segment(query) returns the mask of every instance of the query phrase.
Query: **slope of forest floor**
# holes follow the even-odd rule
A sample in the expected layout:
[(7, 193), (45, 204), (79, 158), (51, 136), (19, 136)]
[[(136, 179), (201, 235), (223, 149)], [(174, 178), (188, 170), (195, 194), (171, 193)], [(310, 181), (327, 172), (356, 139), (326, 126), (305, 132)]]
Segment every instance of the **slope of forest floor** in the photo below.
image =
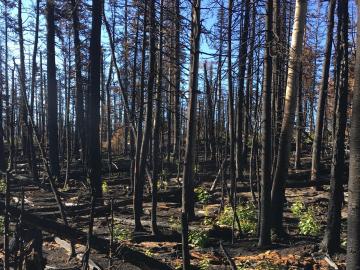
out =
[[(286, 193), (287, 200), (284, 218), (286, 232), (290, 234), (288, 238), (277, 241), (267, 249), (261, 250), (257, 249), (256, 224), (244, 224), (245, 230), (242, 236), (236, 231), (233, 241), (231, 227), (220, 223), (219, 219), (229, 219), (220, 213), (221, 203), (221, 184), (219, 183), (213, 193), (208, 192), (217, 172), (211, 169), (216, 167), (206, 162), (198, 164), (197, 179), (197, 188), (196, 219), (190, 223), (190, 234), (192, 238), (191, 250), (192, 264), (198, 269), (230, 269), (222, 250), (219, 246), (220, 241), (238, 266), (238, 269), (337, 269), (345, 269), (345, 253), (340, 253), (330, 258), (318, 250), (326, 223), (328, 185), (324, 185), (324, 191), (317, 191), (306, 185), (308, 170), (290, 172), (290, 181), (294, 181), (296, 187), (287, 188)], [(150, 223), (151, 198), (145, 194), (142, 222), (147, 232), (133, 234), (132, 197), (128, 193), (129, 177), (128, 171), (129, 161), (119, 159), (112, 175), (105, 174), (103, 188), (105, 196), (103, 204), (108, 205), (113, 199), (114, 211), (97, 211), (95, 217), (94, 234), (109, 240), (111, 229), (115, 240), (148, 256), (164, 262), (176, 269), (181, 266), (180, 208), (181, 191), (176, 173), (167, 175), (159, 185), (158, 222), (162, 237), (151, 237)], [(55, 219), (62, 224), (54, 199), (45, 181), (40, 186), (24, 174), (21, 178), (16, 178), (21, 184), (12, 182), (12, 205), (18, 204), (21, 200), (21, 190), (20, 185), (24, 187), (25, 210), (49, 219)], [(86, 187), (81, 181), (76, 181), (80, 172), (71, 171), (68, 189), (60, 189), (70, 220), (70, 226), (87, 231), (89, 216), (89, 198)], [(81, 257), (69, 260), (69, 253), (64, 247), (64, 241), (53, 235), (44, 232), (43, 254), (48, 269), (75, 269), (81, 265)], [(300, 204), (311, 210), (320, 230), (312, 235), (305, 235), (299, 229), (299, 218), (294, 215), (292, 205)], [(244, 207), (245, 218), (257, 209), (247, 181), (239, 183), (239, 207)], [(90, 257), (93, 262), (104, 269), (109, 268), (110, 260), (108, 254), (103, 254), (93, 250)], [(134, 265), (112, 258), (113, 269), (140, 269)], [(81, 254), (84, 250), (84, 246), (77, 245), (77, 251)], [(114, 224), (111, 228), (111, 213), (114, 218)], [(343, 221), (347, 217), (343, 212)], [(347, 240), (343, 236), (344, 245)], [(324, 174), (324, 179), (329, 178)]]

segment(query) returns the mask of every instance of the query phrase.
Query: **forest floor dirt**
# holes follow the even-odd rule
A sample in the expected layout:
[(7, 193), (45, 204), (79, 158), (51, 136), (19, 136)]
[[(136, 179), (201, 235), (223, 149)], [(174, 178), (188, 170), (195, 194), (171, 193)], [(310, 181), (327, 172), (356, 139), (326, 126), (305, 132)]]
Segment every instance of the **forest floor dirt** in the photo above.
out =
[[(238, 266), (238, 269), (337, 269), (345, 269), (345, 252), (337, 254), (330, 259), (318, 250), (326, 224), (328, 195), (328, 186), (324, 185), (324, 191), (316, 191), (310, 187), (286, 188), (286, 195), (287, 200), (284, 216), (284, 227), (289, 236), (286, 240), (275, 241), (271, 247), (261, 250), (257, 249), (257, 240), (254, 230), (241, 236), (237, 235), (232, 244), (232, 237), (231, 226), (215, 225), (219, 219), (221, 204), (221, 189), (219, 183), (215, 190), (205, 202), (196, 202), (196, 219), (190, 223), (190, 231), (194, 234), (207, 231), (206, 244), (199, 246), (191, 245), (192, 264), (198, 269), (231, 269), (219, 245), (220, 240)], [(168, 175), (168, 180), (161, 183), (159, 192), (158, 215), (158, 223), (160, 231), (164, 233), (163, 237), (156, 239), (150, 236), (150, 214), (151, 206), (150, 197), (145, 195), (142, 222), (146, 232), (139, 234), (132, 234), (134, 224), (133, 219), (131, 198), (128, 194), (129, 175), (128, 170), (128, 161), (118, 161), (118, 171), (103, 179), (107, 184), (103, 187), (105, 192), (104, 204), (109, 204), (111, 197), (115, 202), (128, 201), (125, 206), (114, 207), (114, 228), (117, 240), (147, 255), (170, 265), (174, 268), (178, 268), (181, 264), (180, 211), (180, 200), (181, 190), (175, 175)], [(69, 188), (61, 190), (62, 197), (67, 206), (78, 206), (77, 210), (69, 214), (71, 226), (86, 231), (89, 216), (88, 205), (88, 196), (85, 185), (75, 180), (77, 173), (72, 173), (69, 182)], [(25, 188), (25, 209), (36, 214), (49, 218), (55, 218), (61, 223), (60, 217), (50, 192), (38, 187), (25, 176), (22, 183)], [(54, 236), (44, 233), (43, 251), (48, 269), (75, 269), (82, 264), (79, 258), (68, 261), (68, 252), (55, 240)], [(290, 210), (291, 206), (298, 201), (314, 212), (316, 221), (319, 225), (320, 232), (313, 236), (300, 234), (298, 225), (299, 221)], [(205, 191), (209, 191), (216, 174), (211, 164), (200, 164), (197, 176), (198, 183)], [(110, 212), (97, 215), (94, 225), (94, 232), (97, 236), (109, 239), (110, 235)], [(238, 190), (246, 190), (238, 193), (240, 204), (253, 202), (252, 195), (246, 183), (239, 183)], [(107, 269), (109, 265), (109, 256), (92, 251), (90, 258), (103, 269)], [(113, 259), (112, 264), (112, 269), (125, 269), (134, 270), (139, 268), (128, 263)], [(12, 203), (20, 202), (21, 194), (18, 183), (13, 183)], [(346, 212), (344, 210), (342, 218), (345, 225)], [(342, 234), (344, 244), (346, 240)], [(304, 170), (299, 175), (308, 171)], [(85, 247), (77, 247), (81, 250)]]

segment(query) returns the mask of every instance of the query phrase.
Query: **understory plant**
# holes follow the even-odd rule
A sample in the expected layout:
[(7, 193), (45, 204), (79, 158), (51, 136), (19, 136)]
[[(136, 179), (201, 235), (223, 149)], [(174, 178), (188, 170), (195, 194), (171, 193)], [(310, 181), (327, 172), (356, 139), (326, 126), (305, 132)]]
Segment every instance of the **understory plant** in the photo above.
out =
[(208, 234), (206, 231), (202, 230), (193, 230), (189, 232), (189, 243), (195, 245), (193, 246), (201, 247), (205, 247), (207, 244), (209, 239)]
[(109, 188), (107, 183), (104, 179), (102, 182), (102, 192), (104, 193), (108, 193), (109, 192)]
[[(239, 218), (242, 231), (247, 234), (253, 234), (256, 232), (257, 222), (257, 211), (256, 207), (253, 203), (249, 202), (238, 205), (236, 211), (237, 215)], [(217, 223), (219, 225), (232, 226), (234, 214), (231, 206), (226, 206), (223, 212), (218, 216)]]
[(116, 224), (114, 225), (113, 234), (113, 238), (116, 240), (121, 241), (125, 241), (130, 239), (131, 237), (131, 231), (120, 224)]
[(202, 270), (207, 270), (209, 269), (211, 265), (210, 260), (209, 258), (206, 258), (202, 259), (199, 263), (199, 269)]
[(317, 236), (320, 232), (320, 225), (317, 219), (316, 218), (315, 212), (313, 207), (306, 207), (306, 205), (302, 202), (298, 201), (294, 203), (293, 203), (291, 207), (291, 211), (295, 217), (299, 219), (298, 228), (299, 228), (300, 234), (305, 235)]
[(170, 228), (174, 231), (180, 231), (181, 229), (181, 223), (180, 219), (175, 217), (171, 216), (169, 220)]
[(211, 195), (205, 188), (201, 187), (196, 187), (194, 191), (195, 191), (196, 199), (197, 201), (201, 203), (206, 204), (210, 201), (211, 197)]
[(6, 184), (4, 179), (0, 179), (0, 193), (5, 193), (6, 189)]

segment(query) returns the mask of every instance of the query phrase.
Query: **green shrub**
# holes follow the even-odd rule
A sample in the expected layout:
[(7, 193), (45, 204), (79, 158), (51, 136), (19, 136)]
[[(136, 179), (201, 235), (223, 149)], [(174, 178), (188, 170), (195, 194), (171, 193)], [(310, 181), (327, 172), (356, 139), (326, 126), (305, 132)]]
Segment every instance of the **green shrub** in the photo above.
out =
[(146, 250), (144, 254), (148, 256), (149, 257), (154, 257), (154, 253), (150, 250), (148, 250), (150, 249)]
[(295, 217), (300, 218), (300, 217), (305, 209), (305, 204), (304, 206), (303, 202), (298, 201), (294, 203), (291, 206), (291, 211)]
[(206, 258), (202, 259), (199, 263), (199, 269), (202, 270), (207, 270), (209, 269), (211, 265), (210, 263), (210, 259), (209, 258)]
[(0, 179), (0, 193), (5, 193), (6, 189), (6, 183), (4, 179)]
[(130, 239), (131, 237), (131, 231), (128, 229), (121, 226), (121, 224), (115, 224), (114, 227), (113, 234), (113, 238), (119, 241), (125, 241)]
[(303, 213), (301, 217), (300, 218), (299, 225), (300, 233), (304, 235), (310, 235), (315, 236), (319, 234), (320, 232), (320, 225), (315, 216), (314, 209), (310, 207), (305, 211)]
[(221, 212), (217, 219), (217, 222), (215, 222), (219, 225), (232, 226), (233, 218), (233, 211), (231, 207), (230, 206), (226, 206), (223, 211), (224, 212)]
[(310, 235), (315, 236), (319, 234), (320, 232), (320, 225), (316, 218), (314, 208), (311, 207), (307, 208), (304, 203), (298, 201), (294, 203), (293, 203), (291, 207), (291, 211), (295, 217), (299, 219), (298, 227), (299, 227), (300, 234), (305, 235)]
[(341, 242), (341, 248), (342, 246), (345, 250), (347, 246), (347, 237), (345, 237)]
[(194, 230), (189, 232), (189, 243), (195, 245), (193, 246), (201, 247), (205, 247), (208, 242), (208, 235), (206, 231), (202, 230)]
[(213, 218), (209, 217), (205, 217), (202, 223), (204, 224), (202, 225), (208, 226), (213, 224), (214, 222)]
[(193, 191), (195, 191), (196, 199), (199, 202), (205, 204), (209, 202), (211, 198), (211, 194), (204, 188), (202, 187), (198, 187)]
[(102, 192), (104, 193), (108, 193), (109, 192), (109, 188), (107, 183), (104, 179), (102, 182)]
[[(257, 222), (257, 210), (254, 204), (249, 202), (245, 203), (238, 206), (236, 211), (240, 221), (240, 225), (243, 232), (249, 234), (253, 234), (256, 232)], [(217, 222), (218, 225), (232, 226), (233, 220), (233, 211), (231, 207), (227, 206), (224, 210), (219, 216)]]
[(172, 217), (171, 216), (169, 220), (170, 228), (174, 231), (181, 231), (181, 222), (179, 218)]
[(198, 174), (200, 172), (202, 168), (200, 164), (194, 164), (193, 167), (193, 172), (194, 174)]

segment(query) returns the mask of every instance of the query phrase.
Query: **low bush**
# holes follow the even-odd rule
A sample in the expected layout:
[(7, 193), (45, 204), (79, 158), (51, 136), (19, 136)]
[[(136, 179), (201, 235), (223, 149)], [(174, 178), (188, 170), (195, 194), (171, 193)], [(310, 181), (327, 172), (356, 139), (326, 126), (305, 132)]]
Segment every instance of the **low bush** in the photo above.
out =
[(320, 224), (318, 220), (316, 218), (315, 212), (313, 207), (306, 207), (304, 203), (298, 201), (294, 203), (293, 203), (291, 207), (291, 211), (295, 217), (299, 219), (298, 227), (299, 229), (300, 234), (305, 235), (317, 236), (320, 232)]

